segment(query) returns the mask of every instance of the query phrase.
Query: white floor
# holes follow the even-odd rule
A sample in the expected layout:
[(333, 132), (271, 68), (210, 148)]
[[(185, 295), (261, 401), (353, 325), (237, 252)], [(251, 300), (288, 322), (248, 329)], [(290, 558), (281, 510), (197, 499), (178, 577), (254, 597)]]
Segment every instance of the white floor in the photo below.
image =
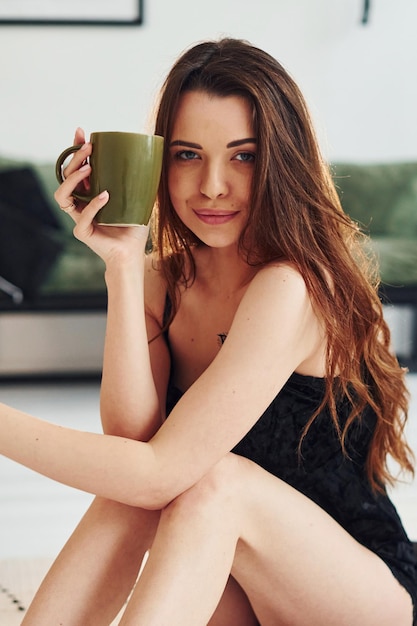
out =
[[(25, 579), (29, 574), (27, 565), (31, 559), (43, 564), (44, 568), (59, 551), (91, 501), (91, 496), (53, 482), (4, 458), (0, 458), (0, 588), (11, 564), (22, 563)], [(0, 383), (0, 400), (6, 403), (48, 420), (83, 430), (100, 432), (99, 409), (99, 387), (97, 382), (44, 384), (40, 383), (10, 384)], [(417, 542), (417, 480), (412, 484), (400, 484), (391, 494), (410, 537)], [(417, 374), (408, 375), (408, 383), (412, 396), (408, 433), (410, 443), (417, 455)], [(16, 581), (16, 568), (14, 564), (13, 575)], [(19, 622), (7, 621), (7, 625)], [(5, 596), (6, 589), (0, 589)], [(5, 617), (0, 621), (6, 624)], [(2, 614), (0, 606), (0, 619)]]
[[(50, 557), (56, 555), (88, 506), (91, 501), (91, 496), (52, 481), (4, 458), (0, 458), (0, 558)], [(0, 399), (5, 403), (50, 421), (83, 430), (100, 432), (99, 409), (99, 384), (91, 383), (58, 383), (49, 385), (40, 383), (0, 385)]]

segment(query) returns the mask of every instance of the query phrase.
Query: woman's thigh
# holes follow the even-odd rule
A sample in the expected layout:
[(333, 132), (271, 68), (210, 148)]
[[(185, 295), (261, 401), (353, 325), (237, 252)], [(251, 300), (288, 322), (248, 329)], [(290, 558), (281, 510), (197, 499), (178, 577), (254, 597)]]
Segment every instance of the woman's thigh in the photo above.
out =
[(228, 477), (228, 488), (232, 487), (235, 492), (236, 513), (240, 516), (240, 531), (232, 573), (247, 595), (262, 626), (283, 625), (351, 626), (356, 623), (365, 626), (412, 626), (412, 608), (410, 596), (399, 584), (382, 560), (357, 542), (323, 510), (305, 496), (245, 458), (235, 457), (230, 464), (232, 475)]
[(230, 626), (233, 624), (240, 626), (260, 626), (246, 594), (234, 578), (230, 576), (222, 597), (218, 606), (214, 614), (210, 620), (207, 626)]
[(43, 581), (26, 615), (23, 623), (27, 625), (60, 623), (64, 615), (66, 624), (98, 624), (109, 623), (116, 615), (127, 598), (136, 580), (144, 554), (152, 543), (159, 520), (159, 511), (146, 511), (101, 498), (95, 498)]

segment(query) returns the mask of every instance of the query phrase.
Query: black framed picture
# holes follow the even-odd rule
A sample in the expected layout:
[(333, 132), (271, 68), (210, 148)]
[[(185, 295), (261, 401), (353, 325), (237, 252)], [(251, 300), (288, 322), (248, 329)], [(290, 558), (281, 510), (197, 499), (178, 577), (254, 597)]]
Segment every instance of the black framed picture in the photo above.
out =
[(86, 24), (105, 25), (136, 25), (142, 23), (142, 0), (0, 0), (0, 24), (27, 24), (82, 25)]

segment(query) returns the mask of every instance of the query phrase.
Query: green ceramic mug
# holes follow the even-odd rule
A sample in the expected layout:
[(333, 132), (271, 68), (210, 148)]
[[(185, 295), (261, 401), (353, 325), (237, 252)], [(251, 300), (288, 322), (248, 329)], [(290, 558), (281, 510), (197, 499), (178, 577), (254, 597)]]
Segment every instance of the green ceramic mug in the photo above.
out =
[[(83, 195), (77, 192), (72, 193), (75, 198), (88, 202), (102, 191), (107, 190), (109, 194), (109, 201), (97, 214), (96, 221), (100, 224), (122, 226), (148, 224), (154, 204), (159, 184), (162, 165), (164, 139), (160, 136), (123, 132), (93, 132), (90, 137), (93, 151), (89, 160), (91, 165), (90, 190)], [(63, 165), (69, 155), (80, 149), (80, 144), (65, 149), (58, 158), (56, 164), (56, 175), (59, 183), (64, 182)]]

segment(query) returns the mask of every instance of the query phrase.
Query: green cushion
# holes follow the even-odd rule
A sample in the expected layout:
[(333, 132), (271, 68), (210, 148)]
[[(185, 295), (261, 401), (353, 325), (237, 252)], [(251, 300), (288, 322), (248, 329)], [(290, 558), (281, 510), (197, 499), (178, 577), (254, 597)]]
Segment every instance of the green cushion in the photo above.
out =
[(370, 240), (372, 248), (375, 252), (379, 262), (381, 281), (388, 285), (399, 285), (406, 286), (417, 285), (417, 239), (412, 239), (385, 237), (374, 237)]
[(342, 163), (338, 163), (333, 165), (334, 179), (344, 210), (348, 214), (372, 235), (388, 235), (410, 237), (417, 236), (417, 163), (396, 163), (363, 165)]
[(335, 184), (345, 212), (360, 225), (363, 231), (370, 235), (372, 248), (376, 251), (380, 264), (381, 282), (394, 285), (417, 285), (417, 163), (395, 163), (377, 164), (337, 163), (332, 166)]

